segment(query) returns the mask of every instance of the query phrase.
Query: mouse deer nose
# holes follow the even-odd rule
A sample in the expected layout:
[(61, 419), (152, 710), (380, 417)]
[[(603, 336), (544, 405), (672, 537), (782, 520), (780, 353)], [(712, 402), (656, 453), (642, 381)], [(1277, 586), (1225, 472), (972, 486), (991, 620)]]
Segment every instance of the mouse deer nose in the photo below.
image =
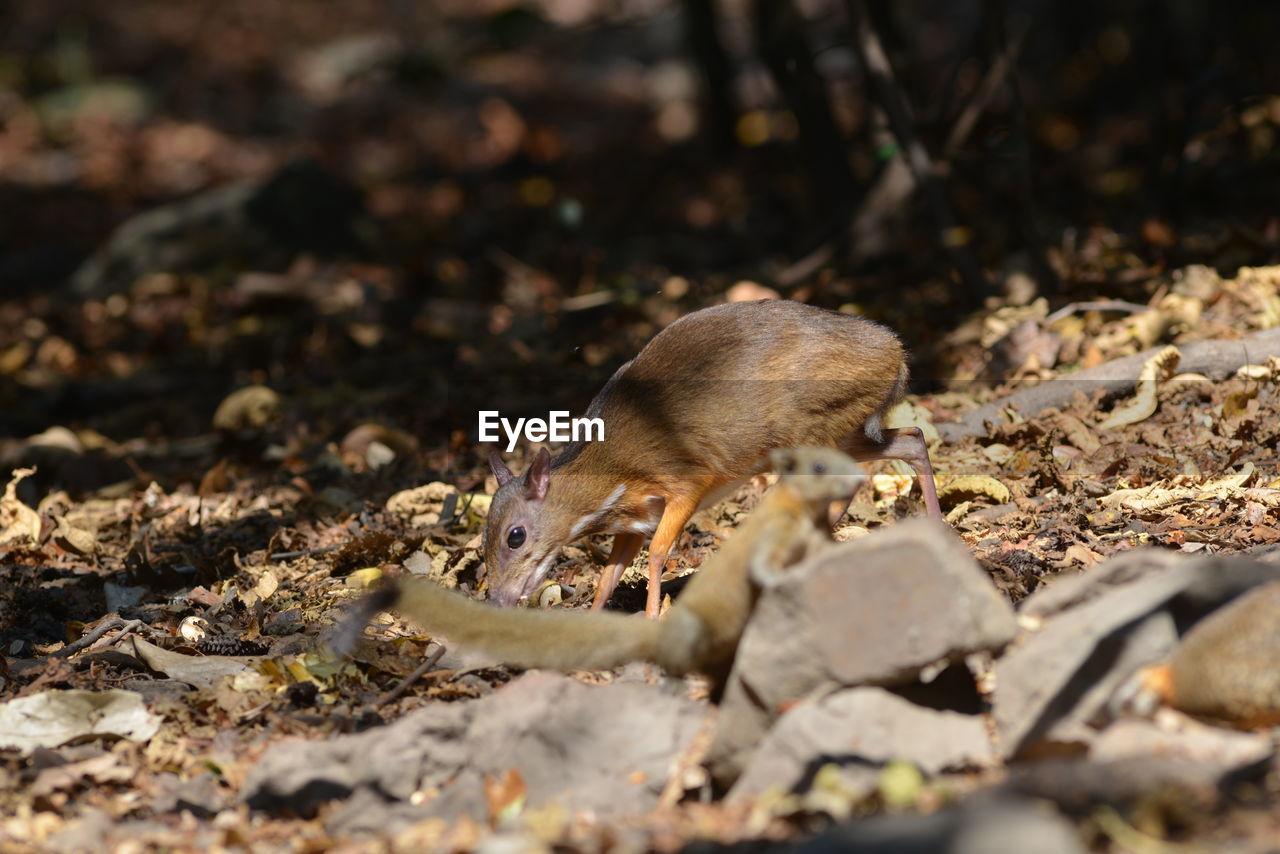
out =
[(516, 605), (520, 597), (520, 591), (509, 586), (499, 586), (491, 587), (488, 592), (488, 598), (496, 605), (503, 607), (508, 607)]

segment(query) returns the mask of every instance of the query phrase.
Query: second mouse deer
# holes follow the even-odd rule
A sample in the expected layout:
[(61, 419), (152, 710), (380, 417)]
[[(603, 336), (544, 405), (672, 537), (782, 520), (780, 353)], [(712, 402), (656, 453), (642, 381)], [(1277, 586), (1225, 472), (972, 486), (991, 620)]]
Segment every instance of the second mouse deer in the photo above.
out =
[(926, 444), (918, 428), (885, 429), (883, 415), (904, 395), (908, 376), (902, 344), (892, 331), (869, 320), (789, 301), (764, 300), (720, 305), (683, 316), (656, 335), (631, 362), (621, 366), (589, 405), (586, 416), (604, 420), (603, 441), (570, 443), (554, 458), (541, 448), (527, 471), (517, 477), (494, 452), (489, 461), (499, 483), (486, 523), (483, 546), (491, 600), (513, 605), (540, 585), (563, 546), (588, 535), (613, 533), (613, 546), (596, 591), (592, 609), (600, 610), (650, 534), (647, 615), (658, 616), (661, 578), (666, 558), (692, 514), (763, 468), (770, 450), (811, 445), (839, 447), (858, 460), (902, 458), (916, 470), (929, 514), (941, 516)]

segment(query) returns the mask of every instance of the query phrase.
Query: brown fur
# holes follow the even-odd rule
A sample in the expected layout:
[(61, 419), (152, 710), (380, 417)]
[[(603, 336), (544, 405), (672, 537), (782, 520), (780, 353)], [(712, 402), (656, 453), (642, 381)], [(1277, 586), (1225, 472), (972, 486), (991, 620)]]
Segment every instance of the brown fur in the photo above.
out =
[(1168, 665), (1161, 695), (1176, 708), (1188, 713), (1225, 721), (1244, 727), (1272, 724), (1280, 720), (1280, 601), (1280, 582), (1273, 582), (1254, 589), (1202, 619), (1181, 640)]
[[(854, 452), (873, 450), (883, 439), (882, 415), (905, 393), (907, 374), (902, 345), (893, 332), (869, 320), (788, 301), (725, 304), (689, 314), (664, 329), (630, 362), (618, 370), (590, 405), (587, 415), (605, 420), (604, 441), (572, 444), (551, 462), (545, 499), (530, 498), (531, 474), (509, 478), (496, 493), (485, 530), (484, 549), (491, 597), (508, 605), (535, 589), (561, 548), (582, 535), (628, 532), (632, 523), (656, 520), (655, 509), (663, 509), (650, 549), (650, 616), (656, 615), (661, 566), (691, 514), (711, 495), (760, 470), (770, 449), (806, 446), (842, 446)], [(643, 540), (641, 534), (619, 535), (595, 605), (599, 608)], [(507, 549), (507, 534), (518, 525), (527, 531), (523, 548)], [(620, 485), (625, 490), (614, 506), (601, 513), (602, 506)]]

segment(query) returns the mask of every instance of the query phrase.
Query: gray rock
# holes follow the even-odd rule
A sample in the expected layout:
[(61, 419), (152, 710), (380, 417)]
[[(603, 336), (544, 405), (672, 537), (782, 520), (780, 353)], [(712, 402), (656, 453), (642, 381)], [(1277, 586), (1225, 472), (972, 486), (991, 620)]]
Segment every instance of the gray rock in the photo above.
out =
[(1148, 797), (1155, 791), (1177, 791), (1200, 796), (1205, 803), (1216, 802), (1222, 785), (1230, 780), (1242, 781), (1264, 777), (1268, 766), (1265, 761), (1249, 768), (1224, 770), (1222, 765), (1175, 757), (1143, 756), (1109, 761), (1097, 761), (1090, 759), (1049, 759), (1028, 763), (1012, 768), (1007, 779), (999, 788), (1002, 792), (1051, 801), (1061, 807), (1074, 812), (1086, 812), (1100, 804), (1117, 806)]
[(884, 689), (873, 687), (845, 689), (789, 709), (773, 726), (729, 794), (730, 799), (752, 798), (775, 786), (793, 792), (824, 764), (834, 763), (851, 772), (845, 781), (854, 791), (874, 789), (880, 767), (892, 760), (909, 761), (931, 776), (949, 768), (988, 765), (997, 758), (983, 717), (920, 707)]
[[(534, 671), (487, 697), (468, 703), (432, 705), (384, 728), (324, 742), (273, 746), (251, 770), (241, 796), (253, 808), (311, 814), (321, 803), (338, 798), (354, 798), (328, 822), (332, 832), (390, 831), (429, 816), (466, 813), (481, 821), (489, 819), (483, 784), (485, 776), (500, 777), (514, 768), (525, 782), (529, 807), (557, 801), (573, 812), (586, 811), (605, 818), (652, 809), (680, 755), (688, 747), (707, 713), (706, 707), (652, 685), (636, 684), (589, 686), (557, 674)], [(409, 802), (414, 793), (436, 792), (419, 805)]]
[(1089, 758), (1097, 762), (1110, 762), (1145, 757), (1158, 757), (1168, 759), (1181, 759), (1210, 766), (1209, 773), (1223, 774), (1258, 763), (1273, 756), (1275, 751), (1270, 734), (1262, 732), (1243, 732), (1205, 724), (1183, 717), (1173, 729), (1148, 720), (1128, 719), (1114, 722), (1098, 735), (1091, 746)]
[(1158, 610), (1178, 607), (1200, 613), (1278, 575), (1276, 566), (1244, 558), (1188, 556), (1154, 549), (1131, 552), (1113, 559), (1084, 574), (1057, 581), (1026, 600), (1021, 612), (1024, 631), (995, 665), (994, 713), (1004, 754), (1012, 756), (1052, 733), (1061, 722), (1077, 738), (1083, 734), (1078, 725), (1101, 707), (1104, 687), (1113, 687), (1141, 664), (1159, 658), (1168, 648), (1168, 632), (1148, 626), (1149, 636), (1135, 635), (1135, 630)]
[(1012, 609), (948, 526), (931, 519), (913, 519), (853, 542), (840, 545), (789, 571), (785, 582), (765, 592), (743, 636), (725, 694), (718, 729), (709, 759), (715, 778), (726, 786), (735, 779), (778, 711), (794, 700), (838, 686), (903, 684), (916, 679), (921, 669), (943, 661), (958, 661), (970, 653), (995, 649), (1010, 641), (1016, 630)]
[(947, 809), (928, 815), (904, 815), (888, 816), (836, 826), (801, 844), (787, 847), (798, 854), (833, 854), (837, 852), (865, 852), (869, 854), (991, 854), (995, 852), (1034, 852), (1038, 854), (1083, 854), (1086, 850), (1071, 824), (1050, 808), (1016, 800), (1000, 800)]
[(1045, 732), (1045, 740), (1058, 743), (1089, 744), (1095, 736), (1098, 728), (1107, 724), (1111, 715), (1110, 703), (1115, 694), (1140, 668), (1160, 662), (1169, 655), (1177, 644), (1178, 637), (1173, 618), (1167, 611), (1160, 610), (1102, 639), (1073, 679), (1079, 690), (1063, 692), (1055, 706), (1057, 710)]

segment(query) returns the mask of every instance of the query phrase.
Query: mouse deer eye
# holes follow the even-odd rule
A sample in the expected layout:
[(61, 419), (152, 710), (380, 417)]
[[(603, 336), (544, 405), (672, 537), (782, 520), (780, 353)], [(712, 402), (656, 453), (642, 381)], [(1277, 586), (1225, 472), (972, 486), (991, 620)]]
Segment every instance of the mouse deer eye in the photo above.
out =
[(526, 537), (525, 529), (518, 525), (510, 530), (507, 537), (507, 546), (511, 549), (518, 549), (525, 543)]
[(819, 462), (813, 464), (812, 469), (813, 474), (822, 474), (826, 472), (826, 464)]

